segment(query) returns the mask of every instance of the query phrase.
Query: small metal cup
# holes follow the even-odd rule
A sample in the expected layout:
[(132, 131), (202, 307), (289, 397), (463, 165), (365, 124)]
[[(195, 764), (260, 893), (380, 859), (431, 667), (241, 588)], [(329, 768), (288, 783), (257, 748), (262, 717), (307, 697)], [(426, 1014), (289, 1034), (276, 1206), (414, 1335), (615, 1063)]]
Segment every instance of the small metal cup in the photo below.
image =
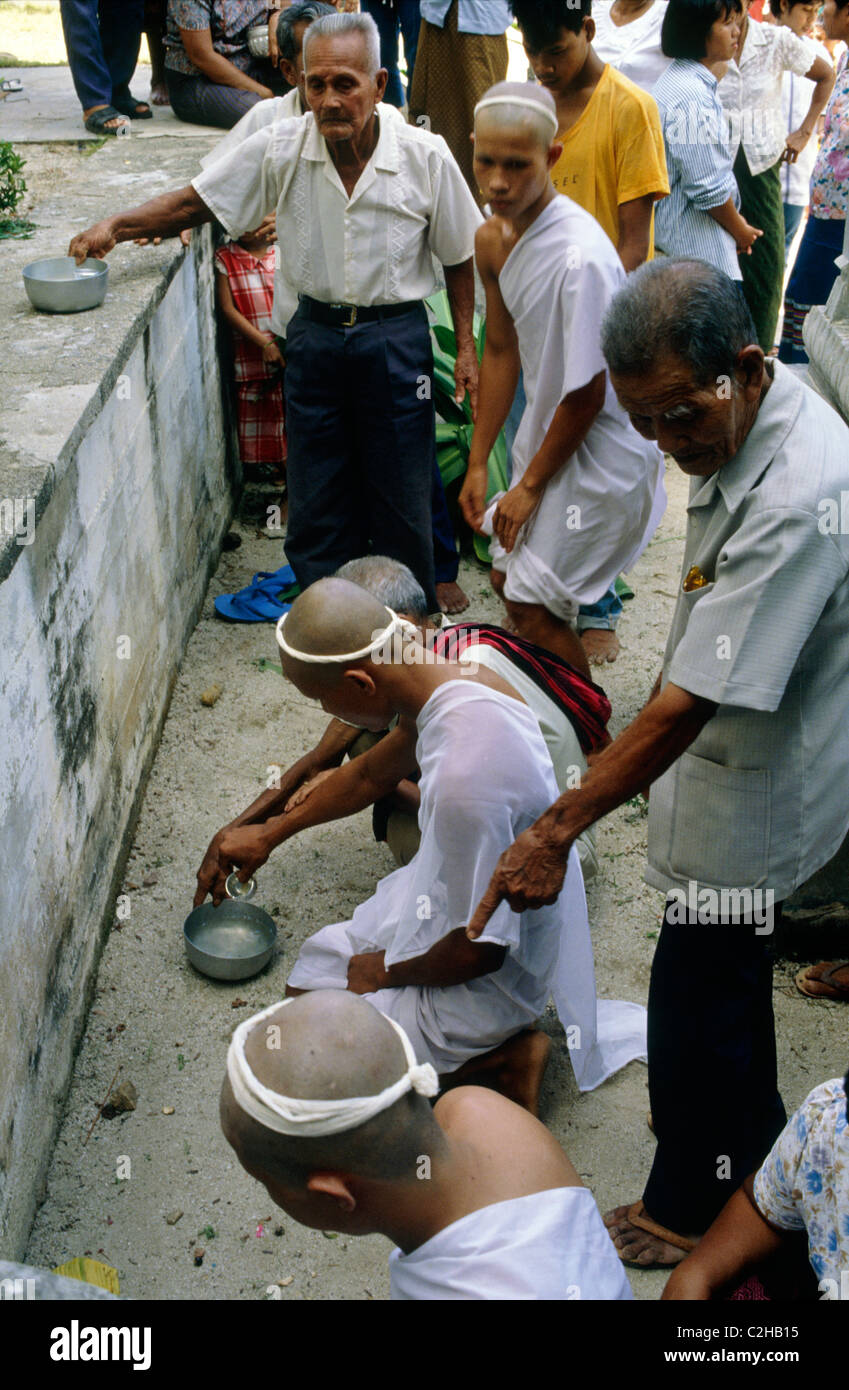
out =
[(254, 896), (257, 890), (256, 880), (252, 878), (245, 884), (240, 881), (235, 871), (228, 876), (225, 882), (225, 891), (228, 897), (235, 900), (249, 900)]

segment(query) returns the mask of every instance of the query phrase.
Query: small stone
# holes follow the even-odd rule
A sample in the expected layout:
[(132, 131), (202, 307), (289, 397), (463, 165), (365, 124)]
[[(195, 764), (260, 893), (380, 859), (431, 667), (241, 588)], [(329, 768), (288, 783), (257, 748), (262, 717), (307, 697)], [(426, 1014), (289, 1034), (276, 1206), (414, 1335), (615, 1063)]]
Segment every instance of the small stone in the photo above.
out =
[(239, 997), (238, 997), (231, 1002), (231, 1008), (235, 1009), (247, 1006), (248, 1005), (248, 1001)]
[(207, 707), (213, 707), (222, 694), (222, 687), (217, 684), (213, 684), (202, 693), (200, 697), (201, 704)]
[(288, 1276), (278, 1281), (277, 1282), (278, 1286), (283, 1287), (287, 1287), (291, 1285), (294, 1280), (294, 1276)]
[(155, 874), (151, 874), (143, 878), (142, 883), (143, 887), (148, 887), (155, 886), (158, 882), (158, 878)]
[(109, 1103), (115, 1112), (130, 1112), (135, 1110), (138, 1097), (138, 1092), (132, 1082), (127, 1080), (120, 1083), (112, 1092), (109, 1098)]
[(277, 1225), (274, 1229), (273, 1233), (275, 1237), (281, 1237), (284, 1233), (284, 1227), (281, 1225)]
[(175, 1226), (184, 1214), (182, 1210), (176, 1210), (169, 1213), (165, 1216), (166, 1223), (171, 1226)]
[(173, 1115), (175, 1112), (175, 1108), (172, 1106), (163, 1106), (161, 1114), (166, 1115)]
[(194, 1265), (198, 1267), (202, 1265), (205, 1253), (205, 1249), (201, 1247), (196, 1247), (193, 1252)]

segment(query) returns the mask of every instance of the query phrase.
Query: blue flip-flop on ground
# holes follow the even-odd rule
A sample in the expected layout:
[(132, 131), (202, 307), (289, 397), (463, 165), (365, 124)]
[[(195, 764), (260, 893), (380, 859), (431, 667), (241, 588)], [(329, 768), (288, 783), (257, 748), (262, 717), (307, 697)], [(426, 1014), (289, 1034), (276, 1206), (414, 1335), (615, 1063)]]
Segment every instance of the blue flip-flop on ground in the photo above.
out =
[(223, 594), (214, 599), (215, 614), (227, 621), (248, 623), (275, 622), (291, 608), (291, 601), (299, 591), (292, 567), (288, 565), (273, 573), (261, 572), (255, 575), (251, 585), (234, 594)]

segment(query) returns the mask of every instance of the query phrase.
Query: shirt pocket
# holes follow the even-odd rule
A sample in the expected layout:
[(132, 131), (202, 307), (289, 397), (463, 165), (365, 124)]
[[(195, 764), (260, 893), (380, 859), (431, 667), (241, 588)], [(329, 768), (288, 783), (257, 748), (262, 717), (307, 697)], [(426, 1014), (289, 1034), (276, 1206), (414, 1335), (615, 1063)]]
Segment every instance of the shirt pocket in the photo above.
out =
[(672, 797), (670, 821), (672, 829), (668, 863), (673, 874), (708, 886), (723, 887), (757, 887), (767, 882), (770, 833), (770, 772), (765, 769), (737, 769), (685, 752), (678, 761), (675, 778), (668, 779), (664, 794)]

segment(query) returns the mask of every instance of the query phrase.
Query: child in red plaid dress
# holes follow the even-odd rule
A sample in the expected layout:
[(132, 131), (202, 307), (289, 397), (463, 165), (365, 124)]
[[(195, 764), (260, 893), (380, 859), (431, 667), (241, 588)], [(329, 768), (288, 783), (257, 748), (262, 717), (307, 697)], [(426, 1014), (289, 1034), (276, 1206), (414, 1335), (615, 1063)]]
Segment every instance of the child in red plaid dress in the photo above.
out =
[(284, 360), (271, 329), (271, 317), (275, 260), (273, 219), (268, 219), (258, 230), (228, 244), (216, 253), (218, 300), (222, 313), (234, 330), (234, 366), (238, 397), (238, 428), (241, 463), (246, 470), (254, 471), (256, 465), (272, 465), (274, 481), (285, 485), (286, 443), (282, 375)]

